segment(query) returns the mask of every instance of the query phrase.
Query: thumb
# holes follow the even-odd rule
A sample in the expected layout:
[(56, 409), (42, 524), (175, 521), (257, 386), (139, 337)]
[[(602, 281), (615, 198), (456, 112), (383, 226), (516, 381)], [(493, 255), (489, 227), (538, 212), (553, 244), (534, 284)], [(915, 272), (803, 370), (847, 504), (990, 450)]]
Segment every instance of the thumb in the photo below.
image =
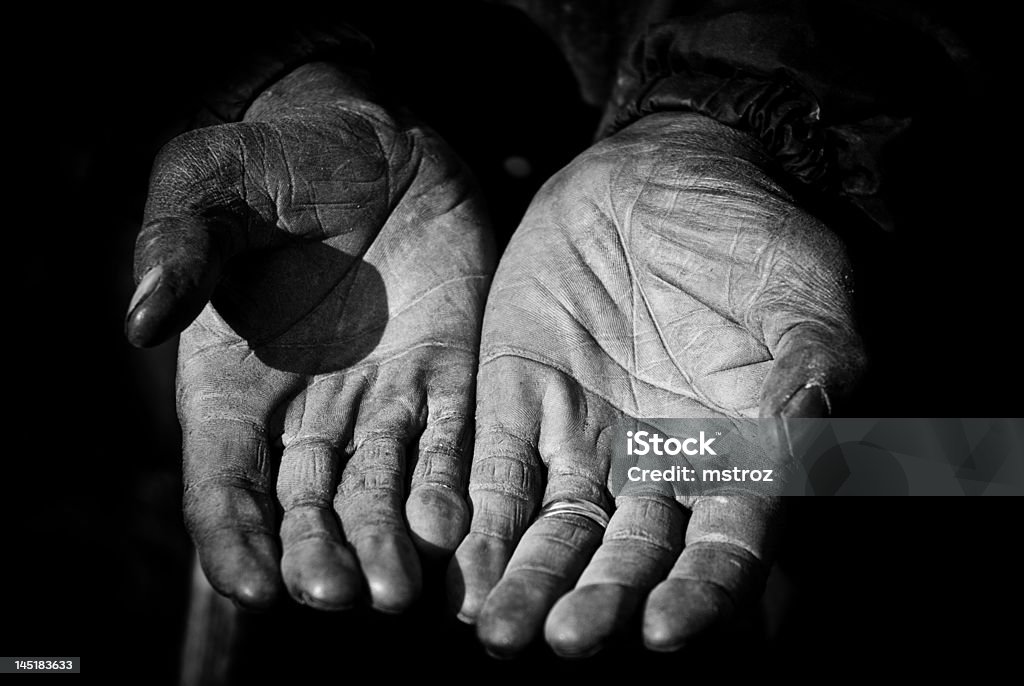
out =
[(800, 424), (787, 421), (794, 418), (828, 417), (832, 413), (834, 404), (850, 392), (863, 372), (865, 361), (862, 342), (854, 327), (851, 268), (841, 241), (824, 226), (805, 217), (791, 225), (774, 267), (777, 287), (765, 289), (758, 307), (766, 343), (775, 361), (762, 387), (759, 411), (766, 437), (766, 445), (776, 456), (790, 457), (800, 438), (793, 433)]
[(805, 322), (794, 326), (785, 333), (777, 346), (775, 362), (763, 385), (759, 421), (761, 445), (770, 459), (778, 466), (779, 482), (787, 482), (798, 477), (802, 456), (815, 432), (815, 423), (800, 420), (806, 418), (824, 418), (833, 414), (833, 404), (849, 392), (862, 372), (864, 359), (859, 338), (849, 329), (827, 329), (816, 323)]
[(159, 344), (188, 326), (209, 300), (218, 278), (222, 259), (210, 229), (202, 221), (195, 218), (171, 218), (147, 225), (137, 240), (135, 273), (138, 284), (129, 306), (125, 327), (126, 336), (132, 344), (138, 347), (148, 347)]
[(228, 135), (227, 125), (197, 130), (175, 138), (159, 154), (154, 164), (142, 229), (136, 241), (134, 271), (137, 286), (129, 305), (125, 326), (127, 339), (136, 347), (148, 347), (161, 343), (189, 325), (209, 300), (219, 278), (221, 267), (244, 243), (248, 216), (251, 211), (246, 198), (244, 161), (246, 157), (241, 149), (246, 143), (244, 135)]
[(759, 414), (762, 419), (798, 417), (825, 417), (832, 413), (832, 403), (848, 393), (862, 372), (864, 360), (860, 339), (853, 333), (852, 328), (830, 329), (817, 322), (803, 322), (792, 327), (781, 338), (775, 350), (775, 360), (762, 389)]

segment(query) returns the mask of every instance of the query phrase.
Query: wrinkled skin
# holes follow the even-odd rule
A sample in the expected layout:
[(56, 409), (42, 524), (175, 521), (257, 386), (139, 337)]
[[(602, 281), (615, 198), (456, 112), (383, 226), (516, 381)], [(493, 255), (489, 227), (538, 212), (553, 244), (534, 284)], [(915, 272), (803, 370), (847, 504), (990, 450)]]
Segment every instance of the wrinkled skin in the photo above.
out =
[(172, 141), (157, 158), (136, 255), (137, 290), (126, 323), (128, 338), (138, 345), (153, 345), (181, 330), (178, 367), (178, 408), (184, 443), (185, 518), (206, 575), (217, 590), (244, 606), (259, 608), (273, 603), (284, 586), (296, 600), (323, 609), (347, 608), (368, 591), (373, 606), (384, 611), (401, 611), (417, 596), (421, 583), (418, 553), (450, 555), (468, 527), (463, 456), (471, 415), (482, 308), (495, 261), (487, 221), (473, 186), (460, 162), (434, 133), (411, 118), (374, 105), (361, 82), (323, 63), (300, 68), (259, 96), (242, 122), (192, 131)]
[[(581, 155), (541, 188), (500, 262), (487, 302), (478, 375), (476, 443), (470, 482), (473, 515), (470, 531), (449, 567), (450, 591), (461, 619), (476, 623), (480, 639), (494, 656), (514, 656), (542, 632), (555, 651), (564, 657), (593, 654), (641, 611), (644, 643), (653, 650), (676, 650), (698, 635), (726, 624), (760, 595), (770, 562), (779, 502), (747, 493), (675, 499), (653, 489), (612, 500), (608, 488), (610, 427), (623, 417), (765, 417), (783, 425), (786, 417), (817, 416), (856, 379), (863, 360), (852, 324), (848, 264), (841, 243), (821, 224), (799, 208), (769, 174), (770, 163), (754, 139), (697, 115), (667, 113), (648, 116)], [(562, 513), (534, 519), (540, 506), (563, 500), (584, 500), (614, 512), (606, 531), (586, 517)], [(777, 434), (768, 445), (786, 450)]]

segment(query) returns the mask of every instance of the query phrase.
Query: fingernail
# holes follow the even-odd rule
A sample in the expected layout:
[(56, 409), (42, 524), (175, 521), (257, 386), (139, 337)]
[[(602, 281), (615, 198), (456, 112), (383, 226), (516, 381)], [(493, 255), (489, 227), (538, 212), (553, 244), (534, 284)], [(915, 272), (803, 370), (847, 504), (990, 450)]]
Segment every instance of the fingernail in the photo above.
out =
[(129, 315), (153, 292), (158, 284), (163, 272), (163, 266), (156, 266), (147, 272), (142, 279), (136, 289), (130, 302), (128, 310)]
[(817, 384), (809, 384), (800, 389), (791, 397), (782, 410), (781, 416), (789, 418), (827, 417), (832, 413), (824, 387)]

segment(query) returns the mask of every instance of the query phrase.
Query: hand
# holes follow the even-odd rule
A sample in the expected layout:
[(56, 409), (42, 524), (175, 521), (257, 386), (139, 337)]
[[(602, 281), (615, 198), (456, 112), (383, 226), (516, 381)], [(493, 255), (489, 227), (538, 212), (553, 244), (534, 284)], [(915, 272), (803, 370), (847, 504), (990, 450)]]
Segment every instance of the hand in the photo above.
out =
[(184, 446), (184, 516), (211, 585), (244, 606), (263, 607), (273, 602), (283, 583), (295, 599), (320, 609), (349, 607), (367, 585), (373, 606), (390, 612), (404, 609), (420, 591), (420, 563), (413, 544), (425, 553), (451, 553), (464, 534), (468, 521), (461, 456), (471, 415), (480, 322), (494, 259), (487, 220), (466, 170), (436, 134), (407, 116), (377, 106), (359, 82), (331, 65), (319, 63), (299, 68), (259, 97), (242, 122), (192, 131), (170, 142), (156, 160), (134, 267), (139, 285), (128, 312), (126, 334), (135, 345), (154, 345), (180, 330), (177, 391)]
[[(513, 656), (543, 630), (549, 643), (560, 656), (591, 655), (642, 610), (644, 642), (652, 650), (675, 650), (703, 632), (722, 625), (759, 597), (769, 564), (779, 499), (740, 494), (708, 497), (670, 497), (654, 491), (619, 497), (605, 531), (599, 513), (613, 510), (608, 485), (611, 426), (622, 418), (786, 417), (823, 415), (830, 399), (852, 384), (862, 364), (859, 340), (852, 326), (848, 264), (840, 241), (800, 208), (767, 173), (770, 163), (754, 139), (698, 115), (653, 114), (584, 153), (541, 188), (501, 261), (487, 302), (478, 375), (476, 446), (470, 481), (473, 515), (469, 535), (458, 549), (449, 569), (449, 587), (461, 619), (477, 623), (479, 637), (493, 655)], [(577, 506), (536, 517), (539, 507), (568, 502)]]

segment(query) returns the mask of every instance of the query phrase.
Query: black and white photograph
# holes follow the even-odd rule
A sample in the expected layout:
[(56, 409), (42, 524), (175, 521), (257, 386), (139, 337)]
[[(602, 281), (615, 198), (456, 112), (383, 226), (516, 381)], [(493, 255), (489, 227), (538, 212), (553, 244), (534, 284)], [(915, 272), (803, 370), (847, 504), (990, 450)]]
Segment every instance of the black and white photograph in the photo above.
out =
[(33, 7), (8, 23), (7, 136), (9, 270), (6, 365), (11, 406), (0, 561), (0, 673), (78, 673), (157, 686), (424, 682), (572, 684), (929, 678), (1011, 679), (1022, 640), (1019, 561), (1024, 473), (1021, 190), (1014, 22), (1005, 3), (915, 0), (354, 0), (318, 4)]

